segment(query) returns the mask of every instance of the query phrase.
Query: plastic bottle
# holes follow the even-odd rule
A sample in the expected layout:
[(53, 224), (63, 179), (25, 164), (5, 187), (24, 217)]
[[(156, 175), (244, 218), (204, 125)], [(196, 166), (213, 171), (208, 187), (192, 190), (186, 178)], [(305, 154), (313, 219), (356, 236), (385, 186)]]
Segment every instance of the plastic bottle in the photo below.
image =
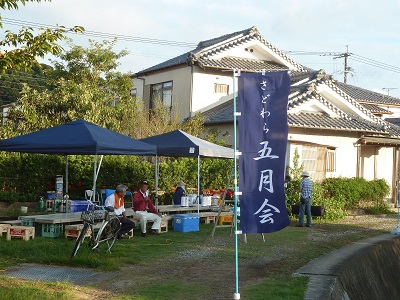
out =
[(39, 212), (43, 212), (45, 209), (45, 204), (43, 196), (38, 197), (40, 198), (39, 203)]

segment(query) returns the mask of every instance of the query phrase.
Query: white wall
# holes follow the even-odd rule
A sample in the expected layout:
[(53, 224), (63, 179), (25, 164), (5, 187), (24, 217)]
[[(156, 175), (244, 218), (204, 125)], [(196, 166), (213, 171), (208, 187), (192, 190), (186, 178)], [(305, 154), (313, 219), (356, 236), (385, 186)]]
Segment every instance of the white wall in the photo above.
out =
[[(200, 71), (193, 74), (193, 85), (192, 112), (195, 112), (203, 110), (206, 108), (209, 109), (217, 104), (224, 102), (232, 97), (233, 89), (233, 79), (232, 72), (226, 72), (226, 75), (214, 74), (207, 74)], [(225, 84), (229, 86), (229, 95), (214, 93), (214, 83), (221, 84)]]
[[(357, 141), (357, 137), (348, 137), (326, 136), (321, 136), (309, 135), (298, 133), (289, 133), (288, 141), (298, 141), (307, 142), (334, 147), (336, 148), (336, 172), (327, 173), (327, 177), (331, 176), (332, 177), (355, 177), (357, 173), (357, 147), (355, 147), (353, 143)], [(293, 145), (290, 147), (289, 160), (290, 165), (292, 165), (294, 155), (295, 147), (299, 147), (299, 154), (301, 159), (301, 145)]]
[(173, 81), (172, 96), (172, 101), (173, 109), (179, 113), (181, 120), (189, 116), (190, 106), (191, 80), (191, 67), (185, 66), (164, 72), (150, 75), (146, 76), (139, 76), (144, 79), (134, 78), (134, 87), (137, 88), (137, 97), (143, 100), (143, 85), (150, 85), (169, 81)]

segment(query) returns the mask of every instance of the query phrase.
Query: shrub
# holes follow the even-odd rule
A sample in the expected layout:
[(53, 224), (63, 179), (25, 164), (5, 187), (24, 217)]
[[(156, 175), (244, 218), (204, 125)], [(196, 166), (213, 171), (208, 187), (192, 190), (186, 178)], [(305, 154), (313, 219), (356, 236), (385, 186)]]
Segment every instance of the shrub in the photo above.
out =
[(389, 207), (384, 198), (387, 197), (390, 191), (390, 187), (384, 179), (368, 181), (362, 178), (328, 178), (323, 181), (322, 185), (325, 191), (327, 198), (331, 198), (342, 205), (344, 209), (363, 209), (370, 212), (387, 212)]
[(1, 191), (0, 189), (0, 201), (2, 202), (13, 203), (19, 201), (19, 198), (20, 196), (18, 192), (10, 190), (11, 191)]

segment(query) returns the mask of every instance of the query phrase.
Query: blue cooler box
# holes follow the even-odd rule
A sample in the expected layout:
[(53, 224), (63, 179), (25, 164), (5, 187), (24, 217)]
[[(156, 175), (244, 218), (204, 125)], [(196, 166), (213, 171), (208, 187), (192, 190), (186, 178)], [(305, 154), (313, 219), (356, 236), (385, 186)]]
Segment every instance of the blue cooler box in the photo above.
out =
[(200, 219), (198, 214), (175, 214), (174, 217), (174, 231), (186, 232), (190, 232), (199, 231), (199, 227)]
[(89, 206), (88, 204), (89, 202), (85, 200), (67, 200), (67, 212), (79, 212), (88, 210), (92, 210), (92, 206), (91, 205)]

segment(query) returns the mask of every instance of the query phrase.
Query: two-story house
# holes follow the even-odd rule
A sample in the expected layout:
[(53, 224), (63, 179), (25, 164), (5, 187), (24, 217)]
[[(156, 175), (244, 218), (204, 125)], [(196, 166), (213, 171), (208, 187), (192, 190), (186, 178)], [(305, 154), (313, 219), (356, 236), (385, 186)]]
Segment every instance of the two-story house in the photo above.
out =
[(219, 129), (222, 133), (229, 132), (227, 143), (232, 144), (233, 132), (233, 109), (234, 81), (233, 70), (244, 72), (253, 72), (289, 70), (291, 74), (291, 92), (289, 97), (288, 112), (289, 133), (286, 163), (291, 164), (296, 148), (305, 167), (310, 173), (313, 179), (319, 181), (327, 177), (362, 177), (369, 180), (385, 178), (392, 187), (392, 201), (396, 204), (400, 137), (400, 128), (384, 120), (387, 116), (395, 117), (399, 113), (400, 100), (341, 83), (337, 82), (322, 70), (318, 71), (312, 70), (295, 62), (263, 38), (256, 28), (252, 28), (200, 42), (194, 50), (137, 73), (133, 75), (136, 96), (143, 100), (145, 106), (151, 108), (155, 99), (159, 99), (183, 120), (201, 112), (206, 118), (206, 127)]

